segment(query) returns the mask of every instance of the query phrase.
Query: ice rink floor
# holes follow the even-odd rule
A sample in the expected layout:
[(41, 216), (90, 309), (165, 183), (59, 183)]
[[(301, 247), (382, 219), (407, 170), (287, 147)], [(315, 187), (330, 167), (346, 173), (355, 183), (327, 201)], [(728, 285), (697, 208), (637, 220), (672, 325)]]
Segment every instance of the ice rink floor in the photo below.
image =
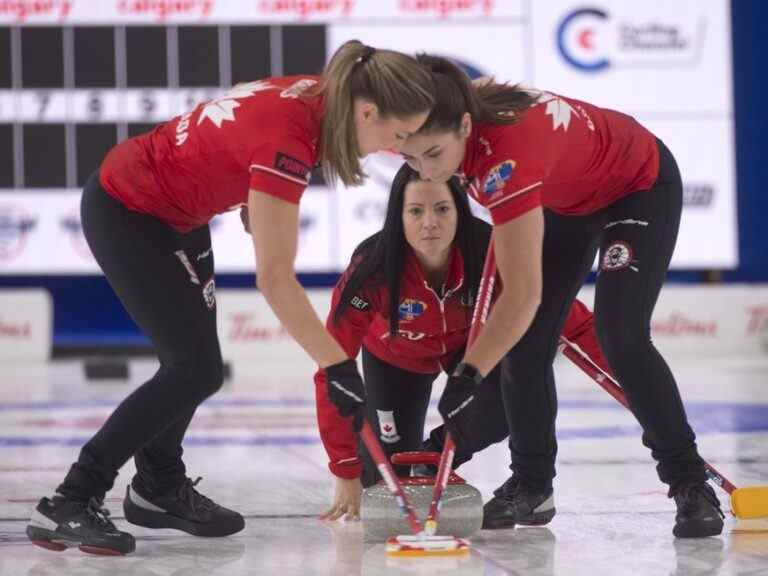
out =
[[(600, 575), (749, 576), (768, 575), (768, 533), (732, 534), (733, 520), (729, 513), (722, 537), (685, 541), (673, 539), (674, 504), (667, 497), (632, 417), (602, 390), (571, 366), (559, 364), (558, 475), (555, 481), (556, 517), (547, 527), (481, 532), (472, 539), (473, 554), (465, 559), (386, 559), (382, 544), (363, 543), (361, 523), (323, 523), (316, 518), (331, 502), (333, 484), (316, 431), (311, 374), (288, 373), (279, 381), (266, 380), (258, 367), (234, 366), (232, 381), (197, 411), (184, 448), (189, 476), (203, 476), (200, 491), (246, 515), (246, 531), (227, 539), (207, 540), (172, 531), (154, 531), (131, 526), (122, 519), (121, 498), (133, 472), (131, 463), (124, 468), (106, 502), (118, 526), (138, 537), (136, 553), (121, 558), (91, 557), (73, 549), (59, 554), (34, 547), (24, 536), (25, 523), (40, 496), (51, 494), (84, 442), (130, 389), (154, 371), (153, 362), (133, 362), (130, 382), (85, 382), (80, 363), (0, 366), (0, 574), (12, 576), (110, 575), (115, 576), (427, 574), (558, 576)], [(671, 359), (703, 455), (737, 485), (768, 484), (768, 359)], [(508, 454), (504, 442), (479, 455), (459, 470), (486, 498), (507, 476)], [(429, 427), (437, 423), (435, 408), (430, 411)], [(718, 489), (725, 510), (728, 496)]]

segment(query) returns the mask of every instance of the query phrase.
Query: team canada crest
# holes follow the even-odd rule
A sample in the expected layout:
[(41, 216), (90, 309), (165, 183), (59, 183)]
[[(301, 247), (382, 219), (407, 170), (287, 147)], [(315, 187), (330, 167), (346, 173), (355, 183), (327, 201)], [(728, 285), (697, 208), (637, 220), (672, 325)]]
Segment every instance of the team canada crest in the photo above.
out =
[(427, 304), (421, 301), (409, 298), (405, 298), (401, 303), (399, 307), (399, 320), (412, 321), (423, 313), (427, 307)]
[(380, 434), (380, 438), (382, 442), (389, 444), (393, 444), (401, 440), (401, 437), (398, 433), (394, 417), (393, 411), (387, 411), (377, 410), (378, 420), (379, 418)]
[(485, 195), (490, 195), (503, 189), (507, 181), (509, 181), (513, 173), (517, 163), (513, 160), (509, 159), (493, 167), (488, 173), (483, 185), (483, 191)]

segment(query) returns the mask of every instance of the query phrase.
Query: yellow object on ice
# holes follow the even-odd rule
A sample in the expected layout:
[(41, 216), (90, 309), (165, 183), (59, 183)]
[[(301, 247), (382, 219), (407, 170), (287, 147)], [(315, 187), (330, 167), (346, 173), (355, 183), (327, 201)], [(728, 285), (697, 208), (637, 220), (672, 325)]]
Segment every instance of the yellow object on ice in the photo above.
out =
[(764, 519), (768, 522), (768, 487), (763, 486), (741, 487), (731, 492), (731, 509), (734, 515), (740, 519)]

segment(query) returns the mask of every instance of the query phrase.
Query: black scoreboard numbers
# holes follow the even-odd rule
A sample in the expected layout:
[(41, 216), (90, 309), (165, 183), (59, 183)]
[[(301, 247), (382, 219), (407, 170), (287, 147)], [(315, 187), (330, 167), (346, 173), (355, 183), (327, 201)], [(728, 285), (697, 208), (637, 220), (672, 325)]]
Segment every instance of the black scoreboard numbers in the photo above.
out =
[(138, 25), (0, 26), (0, 188), (79, 188), (100, 163), (105, 153), (120, 140), (151, 130), (158, 123), (193, 109), (199, 103), (213, 98), (236, 83), (277, 75), (320, 73), (326, 57), (325, 25), (234, 25)]

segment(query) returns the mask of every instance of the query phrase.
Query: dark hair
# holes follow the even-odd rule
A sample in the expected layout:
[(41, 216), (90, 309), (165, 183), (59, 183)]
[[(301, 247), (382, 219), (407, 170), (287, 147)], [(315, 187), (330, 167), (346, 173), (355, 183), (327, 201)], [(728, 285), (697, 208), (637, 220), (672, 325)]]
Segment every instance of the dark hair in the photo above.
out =
[[(405, 190), (409, 183), (419, 178), (418, 173), (405, 163), (397, 173), (392, 183), (384, 224), (382, 230), (363, 241), (355, 250), (351, 260), (350, 271), (341, 292), (340, 299), (333, 318), (334, 323), (339, 321), (350, 301), (363, 288), (377, 287), (386, 284), (389, 296), (390, 336), (394, 337), (398, 335), (399, 317), (400, 283), (404, 273), (407, 244), (403, 227), (403, 210)], [(455, 176), (447, 183), (457, 209), (457, 226), (454, 243), (463, 256), (464, 280), (460, 292), (463, 301), (467, 303), (467, 315), (471, 316), (491, 231), (491, 226), (472, 215), (466, 193)]]
[(325, 108), (319, 144), (319, 153), (325, 177), (328, 182), (335, 182), (337, 178), (347, 185), (360, 184), (364, 175), (359, 160), (359, 151), (353, 115), (355, 98), (363, 98), (374, 103), (382, 117), (405, 118), (431, 110), (434, 103), (433, 88), (430, 74), (410, 56), (392, 50), (376, 49), (353, 39), (342, 45), (334, 54), (325, 69), (318, 85), (307, 90), (307, 96), (324, 96)]
[(416, 56), (417, 61), (428, 69), (432, 74), (436, 101), (431, 113), (419, 132), (423, 133), (433, 131), (443, 132), (459, 130), (462, 117), (468, 111), (474, 123), (515, 124), (520, 118), (521, 114), (536, 102), (538, 93), (524, 89), (519, 85), (499, 84), (490, 80), (479, 85), (474, 85), (466, 73), (454, 63), (446, 58), (424, 54)]

